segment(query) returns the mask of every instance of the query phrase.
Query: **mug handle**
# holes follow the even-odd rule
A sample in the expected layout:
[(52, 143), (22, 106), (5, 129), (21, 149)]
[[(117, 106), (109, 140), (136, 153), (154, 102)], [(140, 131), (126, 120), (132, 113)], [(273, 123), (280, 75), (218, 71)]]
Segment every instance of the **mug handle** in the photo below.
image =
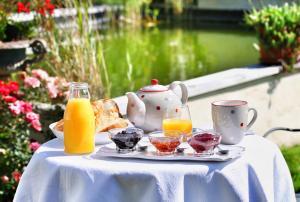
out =
[(252, 108), (250, 108), (249, 107), (248, 112), (251, 111), (253, 111), (254, 115), (253, 113), (253, 118), (252, 119), (247, 126), (247, 130), (249, 130), (249, 128), (253, 125), (257, 118), (257, 113), (256, 109)]
[(169, 87), (170, 90), (174, 91), (174, 90), (177, 86), (178, 85), (180, 86), (182, 95), (181, 98), (181, 100), (182, 104), (186, 104), (188, 100), (188, 91), (186, 85), (179, 81), (175, 81), (171, 83)]

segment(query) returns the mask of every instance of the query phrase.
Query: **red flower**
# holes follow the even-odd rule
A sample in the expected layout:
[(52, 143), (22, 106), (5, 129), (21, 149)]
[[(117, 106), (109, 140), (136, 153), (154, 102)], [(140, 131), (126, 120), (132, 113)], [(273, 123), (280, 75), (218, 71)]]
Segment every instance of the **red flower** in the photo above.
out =
[(32, 112), (28, 112), (27, 114), (26, 112), (25, 120), (29, 123), (33, 122), (35, 120), (39, 120), (40, 116), (39, 118), (39, 114)]
[(37, 9), (37, 12), (43, 16), (47, 15), (46, 14), (46, 12), (44, 8), (42, 7), (41, 7)]
[(33, 120), (31, 123), (32, 128), (33, 128), (37, 131), (39, 132), (42, 131), (42, 127), (40, 121), (38, 120)]
[(37, 142), (32, 142), (32, 144), (31, 142), (29, 146), (30, 148), (34, 153), (40, 146), (41, 145)]
[(37, 12), (43, 16), (47, 15), (46, 14), (46, 10), (51, 16), (53, 14), (55, 9), (55, 5), (51, 3), (51, 0), (45, 0), (44, 5), (41, 7), (37, 8), (36, 12)]
[(2, 177), (1, 175), (1, 180), (3, 183), (4, 184), (5, 184), (9, 182), (9, 178), (5, 175), (3, 175)]
[(17, 99), (15, 97), (8, 95), (9, 96), (4, 96), (3, 99), (6, 103), (14, 103)]
[(11, 81), (7, 84), (7, 88), (12, 92), (17, 92), (19, 89), (19, 84), (18, 83), (14, 81)]
[(19, 182), (22, 174), (18, 171), (14, 171), (13, 173), (12, 171), (12, 176), (15, 181), (18, 182)]
[(18, 2), (17, 5), (18, 7), (17, 12), (19, 13), (23, 12), (28, 13), (30, 12), (30, 2), (29, 2), (25, 4), (21, 3), (23, 2)]
[(51, 0), (45, 0), (45, 4), (44, 7), (48, 12), (50, 15), (54, 13), (55, 5), (51, 4)]
[(9, 95), (10, 94), (10, 90), (7, 86), (2, 80), (0, 83), (0, 95), (5, 96)]

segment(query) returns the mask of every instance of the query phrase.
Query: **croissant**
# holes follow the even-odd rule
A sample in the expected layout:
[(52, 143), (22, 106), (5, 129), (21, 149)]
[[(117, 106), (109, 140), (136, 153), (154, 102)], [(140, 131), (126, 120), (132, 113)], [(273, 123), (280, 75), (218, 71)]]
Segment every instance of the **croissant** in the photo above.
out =
[[(95, 124), (96, 132), (104, 132), (114, 128), (123, 128), (128, 126), (128, 122), (124, 119), (121, 116), (118, 106), (114, 100), (110, 99), (102, 99), (95, 101), (91, 102), (95, 117)], [(64, 123), (62, 118), (61, 120), (56, 123), (55, 129), (59, 131), (63, 131), (63, 127)]]

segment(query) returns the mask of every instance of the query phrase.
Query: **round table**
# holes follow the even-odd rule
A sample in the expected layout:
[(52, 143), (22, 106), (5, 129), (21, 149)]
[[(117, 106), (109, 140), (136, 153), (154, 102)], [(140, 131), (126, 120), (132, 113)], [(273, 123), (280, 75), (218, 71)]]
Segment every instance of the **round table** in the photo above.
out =
[(60, 201), (73, 202), (120, 201), (124, 202), (145, 201), (190, 201), (221, 201), (225, 202), (246, 201), (296, 201), (291, 177), (285, 161), (278, 147), (269, 141), (257, 135), (247, 135), (240, 144), (247, 149), (241, 158), (223, 162), (156, 161), (152, 160), (105, 158), (92, 159), (89, 155), (66, 155), (63, 151), (63, 142), (57, 138), (42, 145), (33, 156), (20, 181), (14, 200), (16, 202), (53, 202)]

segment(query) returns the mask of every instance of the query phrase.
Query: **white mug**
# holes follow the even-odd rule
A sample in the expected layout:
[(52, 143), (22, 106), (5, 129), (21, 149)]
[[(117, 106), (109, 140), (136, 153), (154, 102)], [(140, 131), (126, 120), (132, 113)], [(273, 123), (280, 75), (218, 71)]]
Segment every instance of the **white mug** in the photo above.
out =
[[(248, 104), (246, 101), (238, 100), (224, 100), (220, 101), (216, 101), (212, 103), (212, 112), (213, 126), (215, 131), (221, 134), (222, 138), (222, 144), (236, 144), (240, 142), (243, 138), (245, 133), (253, 124), (257, 118), (257, 111), (253, 108), (248, 108)], [(252, 110), (254, 114), (252, 119), (248, 124), (248, 112)]]

